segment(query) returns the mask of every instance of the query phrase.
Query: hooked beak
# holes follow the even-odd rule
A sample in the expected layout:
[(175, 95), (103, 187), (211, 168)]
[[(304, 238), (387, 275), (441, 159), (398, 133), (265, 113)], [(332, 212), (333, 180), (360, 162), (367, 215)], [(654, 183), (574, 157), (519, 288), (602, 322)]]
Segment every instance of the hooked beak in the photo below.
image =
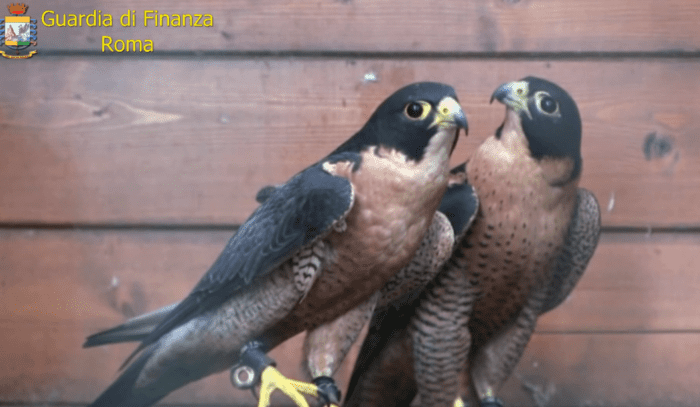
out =
[(528, 107), (529, 83), (526, 81), (515, 81), (513, 82), (506, 83), (497, 88), (491, 96), (490, 103), (495, 99), (504, 104), (518, 113), (525, 112), (529, 118), (533, 118)]
[(457, 100), (451, 97), (447, 97), (440, 101), (437, 107), (437, 113), (434, 121), (430, 127), (438, 126), (443, 127), (456, 127), (465, 129), (466, 134), (468, 131), (468, 124), (466, 116)]

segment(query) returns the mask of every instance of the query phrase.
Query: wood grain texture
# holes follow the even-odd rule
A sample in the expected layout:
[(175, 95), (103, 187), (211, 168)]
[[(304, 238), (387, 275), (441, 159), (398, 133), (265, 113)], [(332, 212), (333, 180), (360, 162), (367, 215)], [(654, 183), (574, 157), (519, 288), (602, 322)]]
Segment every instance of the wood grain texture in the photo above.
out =
[[(0, 365), (6, 369), (0, 377), (0, 402), (15, 400), (58, 402), (90, 402), (116, 378), (119, 366), (134, 349), (133, 343), (82, 350), (82, 344), (88, 335), (123, 322), (126, 318), (181, 300), (195, 284), (213, 261), (230, 236), (231, 232), (128, 232), (0, 231), (0, 262), (3, 272), (0, 278), (0, 346)], [(166, 398), (164, 402), (191, 403), (253, 403), (251, 393), (233, 389), (225, 372), (210, 378), (190, 385)], [(280, 362), (279, 369), (291, 377), (302, 379), (300, 355), (303, 337), (298, 336), (277, 347), (270, 355)], [(337, 376), (344, 384), (348, 379), (352, 365), (347, 362)]]
[[(687, 0), (639, 0), (633, 3), (623, 0), (592, 0), (573, 2), (565, 0), (484, 0), (443, 2), (438, 5), (420, 0), (403, 1), (327, 0), (300, 2), (290, 0), (258, 1), (240, 0), (223, 2), (209, 0), (196, 2), (155, 0), (145, 3), (132, 0), (77, 2), (36, 0), (31, 3), (28, 13), (39, 20), (39, 50), (75, 50), (101, 52), (101, 39), (104, 35), (119, 39), (152, 39), (155, 51), (212, 50), (217, 52), (262, 50), (273, 51), (446, 52), (618, 52), (697, 51), (700, 47), (700, 3)], [(101, 15), (112, 14), (113, 27), (45, 27), (40, 17), (47, 9), (60, 14), (88, 14), (100, 9)], [(185, 14), (208, 13), (214, 17), (214, 27), (154, 27), (152, 21), (144, 28), (144, 10), (156, 10), (161, 14)], [(122, 27), (118, 20), (128, 10), (135, 10), (138, 20), (136, 27)]]
[[(689, 0), (584, 0), (515, 0), (425, 1), (353, 0), (109, 1), (33, 0), (27, 13), (40, 21), (42, 12), (113, 14), (114, 27), (38, 27), (38, 55), (27, 61), (0, 61), (0, 361), (0, 405), (77, 405), (90, 402), (117, 377), (117, 369), (134, 346), (123, 345), (85, 350), (80, 347), (86, 335), (122, 322), (127, 318), (183, 298), (215, 258), (231, 234), (226, 228), (243, 222), (255, 207), (254, 194), (263, 185), (279, 183), (329, 152), (359, 128), (380, 101), (404, 84), (425, 79), (453, 83), (469, 118), (470, 136), (461, 139), (452, 161), (459, 163), (503, 121), (503, 106), (486, 102), (499, 84), (532, 74), (557, 81), (578, 101), (584, 125), (582, 186), (592, 189), (602, 205), (604, 226), (631, 228), (700, 227), (700, 100), (700, 2)], [(526, 354), (501, 394), (508, 406), (697, 406), (700, 400), (700, 322), (697, 295), (700, 233), (675, 234), (606, 233), (583, 279), (562, 306), (542, 317)], [(163, 401), (179, 405), (255, 405), (250, 393), (232, 389), (226, 372), (186, 386)], [(214, 16), (214, 28), (142, 27), (145, 8), (171, 14), (208, 13)], [(101, 53), (100, 44), (104, 34), (116, 39), (152, 39), (155, 53)], [(272, 351), (284, 374), (299, 378), (301, 335)], [(134, 9), (139, 19), (137, 27), (120, 27), (118, 17)], [(337, 378), (344, 388), (356, 348)], [(51, 230), (51, 226), (88, 224), (92, 230)], [(48, 225), (45, 230), (2, 228), (17, 224)], [(288, 400), (277, 396), (277, 405), (289, 405)], [(101, 227), (127, 225), (123, 231)]]
[[(57, 223), (234, 224), (242, 222), (255, 207), (254, 194), (263, 185), (280, 182), (322, 157), (359, 129), (380, 101), (401, 86), (414, 81), (433, 80), (454, 84), (470, 121), (470, 135), (460, 140), (453, 162), (460, 162), (503, 121), (503, 105), (488, 103), (491, 92), (501, 83), (532, 74), (552, 79), (571, 92), (580, 107), (584, 126), (582, 186), (592, 189), (603, 206), (603, 225), (644, 227), (693, 226), (700, 224), (700, 162), (699, 119), (700, 62), (690, 60), (615, 61), (369, 60), (281, 59), (188, 61), (173, 59), (152, 61), (78, 58), (36, 59), (27, 64), (10, 66), (0, 78), (0, 175), (0, 223)], [(377, 79), (366, 80), (366, 73)]]
[(605, 233), (585, 273), (568, 299), (557, 308), (541, 317), (538, 322), (537, 331), (562, 333), (569, 332), (605, 332), (700, 331), (700, 319), (696, 319), (694, 312), (689, 312), (697, 301), (697, 294), (685, 289), (700, 281), (696, 271), (700, 258), (700, 254), (694, 254), (700, 244), (700, 236), (696, 235)]
[(514, 373), (504, 386), (501, 394), (506, 406), (529, 407), (553, 406), (570, 407), (598, 406), (603, 407), (656, 407), (661, 406), (680, 407), (697, 405), (700, 395), (697, 384), (700, 380), (700, 368), (698, 364), (700, 357), (700, 337), (696, 334), (672, 333), (668, 334), (576, 335), (534, 335)]
[[(89, 402), (115, 378), (118, 367), (135, 346), (130, 344), (89, 349), (80, 348), (85, 336), (122, 322), (127, 318), (180, 300), (198, 280), (229, 238), (229, 231), (0, 231), (0, 261), (3, 271), (0, 281), (0, 328), (4, 333), (0, 340), (0, 365), (6, 369), (0, 377), (0, 401), (27, 400), (58, 402)], [(674, 394), (687, 400), (700, 400), (697, 387), (690, 385), (698, 375), (696, 364), (700, 323), (697, 313), (691, 311), (699, 306), (696, 294), (700, 288), (696, 267), (700, 259), (697, 249), (700, 239), (694, 235), (657, 235), (633, 237), (628, 234), (606, 234), (589, 268), (573, 295), (559, 308), (543, 317), (527, 356), (517, 371), (539, 384), (555, 383), (557, 400), (600, 401), (604, 405), (647, 405), (651, 394), (665, 401)], [(251, 403), (250, 393), (232, 390), (225, 373), (188, 386), (170, 395), (165, 403)], [(300, 336), (272, 351), (282, 371), (300, 379)], [(337, 378), (343, 387), (348, 379), (356, 348)], [(646, 390), (634, 395), (629, 389), (643, 385)], [(673, 371), (683, 372), (683, 377), (674, 382)], [(549, 405), (572, 405), (558, 402)]]

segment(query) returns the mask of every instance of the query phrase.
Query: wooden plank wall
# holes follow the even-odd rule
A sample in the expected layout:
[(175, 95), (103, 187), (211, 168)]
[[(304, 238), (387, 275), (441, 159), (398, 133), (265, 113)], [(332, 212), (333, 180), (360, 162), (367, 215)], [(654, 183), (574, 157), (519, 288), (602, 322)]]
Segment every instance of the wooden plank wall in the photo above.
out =
[[(700, 320), (699, 316), (700, 172), (700, 2), (689, 0), (579, 0), (447, 0), (443, 2), (364, 0), (161, 1), (37, 1), (30, 2), (28, 14), (40, 19), (43, 12), (86, 14), (95, 10), (115, 16), (114, 27), (38, 27), (38, 55), (25, 61), (0, 60), (0, 367), (0, 405), (83, 405), (94, 399), (116, 376), (116, 370), (134, 346), (124, 345), (87, 350), (80, 347), (84, 337), (132, 316), (180, 300), (201, 276), (237, 226), (255, 207), (254, 194), (263, 185), (281, 181), (334, 148), (361, 125), (379, 102), (399, 86), (421, 79), (453, 83), (470, 120), (470, 135), (460, 142), (453, 161), (460, 162), (503, 120), (503, 106), (487, 104), (491, 93), (499, 84), (532, 74), (552, 79), (570, 91), (579, 104), (584, 125), (582, 186), (595, 192), (603, 208), (605, 234), (586, 274), (568, 301), (545, 317), (502, 397), (511, 406), (692, 406), (700, 404)], [(224, 373), (187, 386), (167, 397), (164, 404), (253, 405), (251, 394), (232, 389)], [(171, 14), (206, 13), (213, 15), (214, 27), (142, 27), (145, 9)], [(151, 39), (153, 53), (102, 53), (99, 48), (104, 35), (117, 39)], [(300, 337), (273, 351), (284, 373), (298, 377)], [(140, 19), (136, 27), (120, 28), (117, 18), (132, 9)], [(350, 362), (338, 379), (346, 382)]]

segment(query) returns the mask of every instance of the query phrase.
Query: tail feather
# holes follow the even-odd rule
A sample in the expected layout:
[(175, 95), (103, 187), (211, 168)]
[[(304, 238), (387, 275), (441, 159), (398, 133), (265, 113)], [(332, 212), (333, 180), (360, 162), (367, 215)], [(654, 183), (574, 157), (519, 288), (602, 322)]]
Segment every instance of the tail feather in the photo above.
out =
[(152, 331), (152, 328), (146, 327), (135, 329), (121, 325), (114, 328), (91, 335), (86, 340), (83, 345), (84, 348), (99, 346), (107, 344), (141, 341), (144, 338)]
[(152, 312), (133, 318), (122, 324), (113, 328), (94, 334), (88, 337), (83, 345), (84, 348), (93, 347), (108, 344), (128, 342), (141, 341), (168, 315), (170, 311), (176, 307), (177, 303), (160, 308)]
[(136, 382), (145, 365), (157, 347), (156, 345), (148, 348), (123, 372), (119, 378), (96, 399), (89, 407), (146, 407), (154, 404), (168, 394), (168, 391), (159, 390), (156, 386), (148, 386), (142, 389), (135, 388)]

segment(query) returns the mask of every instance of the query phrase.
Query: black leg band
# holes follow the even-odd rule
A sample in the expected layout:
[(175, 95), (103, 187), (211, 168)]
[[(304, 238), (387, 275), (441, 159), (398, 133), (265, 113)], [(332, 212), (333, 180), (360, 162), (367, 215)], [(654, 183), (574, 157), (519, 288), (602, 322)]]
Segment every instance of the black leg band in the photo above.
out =
[(252, 388), (260, 382), (262, 372), (269, 366), (276, 366), (275, 361), (266, 355), (264, 345), (259, 341), (255, 340), (248, 343), (242, 347), (239, 361), (231, 369), (231, 381), (234, 386), (240, 389), (248, 389)]

